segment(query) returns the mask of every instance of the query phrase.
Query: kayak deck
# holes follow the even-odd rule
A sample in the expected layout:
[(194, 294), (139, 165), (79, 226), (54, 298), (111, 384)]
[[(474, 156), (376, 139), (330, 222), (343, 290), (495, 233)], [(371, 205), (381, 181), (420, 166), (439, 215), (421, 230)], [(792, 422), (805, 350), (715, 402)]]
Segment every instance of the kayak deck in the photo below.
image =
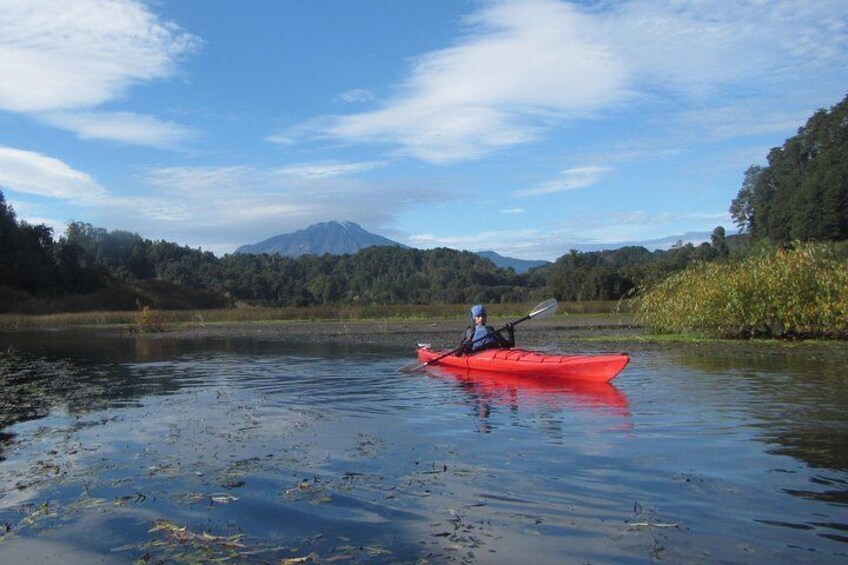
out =
[(583, 355), (567, 355), (544, 353), (515, 348), (509, 349), (490, 349), (468, 355), (449, 355), (434, 362), (440, 355), (444, 355), (448, 351), (433, 351), (428, 347), (419, 347), (418, 352), (419, 361), (445, 366), (493, 372), (554, 377), (561, 379), (601, 382), (610, 382), (628, 365), (629, 357), (626, 353)]

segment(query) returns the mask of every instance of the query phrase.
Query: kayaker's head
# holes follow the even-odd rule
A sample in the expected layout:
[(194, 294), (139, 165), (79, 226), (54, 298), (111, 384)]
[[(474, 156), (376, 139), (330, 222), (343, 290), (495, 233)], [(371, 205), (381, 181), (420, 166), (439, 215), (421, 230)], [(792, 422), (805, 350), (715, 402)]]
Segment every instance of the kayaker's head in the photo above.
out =
[(485, 323), (487, 315), (486, 310), (484, 306), (480, 304), (475, 304), (477, 305), (472, 306), (471, 311), (472, 320), (475, 324), (480, 325)]

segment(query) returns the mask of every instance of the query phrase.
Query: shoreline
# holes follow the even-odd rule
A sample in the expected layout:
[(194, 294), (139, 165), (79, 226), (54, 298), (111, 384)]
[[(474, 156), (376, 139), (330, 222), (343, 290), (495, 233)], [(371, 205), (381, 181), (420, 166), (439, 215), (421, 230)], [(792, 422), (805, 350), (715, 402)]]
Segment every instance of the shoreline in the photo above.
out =
[[(137, 333), (127, 324), (72, 326), (56, 328), (33, 328), (0, 331), (0, 347), (15, 349), (17, 335), (28, 341), (39, 335), (48, 336), (51, 341), (74, 341), (81, 339), (131, 340), (140, 343), (164, 343), (168, 341), (206, 341), (239, 340), (336, 345), (346, 347), (375, 347), (413, 352), (417, 343), (429, 343), (436, 349), (452, 349), (457, 347), (468, 323), (463, 319), (423, 319), (287, 320), (222, 322), (183, 322), (165, 324), (165, 331), (152, 333)], [(745, 350), (756, 356), (787, 355), (825, 355), (848, 360), (848, 341), (828, 340), (789, 341), (775, 340), (729, 340), (681, 335), (664, 336), (652, 334), (636, 323), (632, 315), (584, 315), (576, 314), (541, 320), (530, 320), (516, 327), (517, 347), (547, 351), (572, 352), (615, 352), (684, 351), (694, 355), (720, 358), (730, 351)], [(507, 320), (498, 318), (491, 325), (501, 327)]]
[[(469, 323), (465, 321), (452, 319), (369, 319), (365, 320), (271, 321), (267, 322), (187, 324), (175, 327), (169, 327), (163, 332), (137, 335), (155, 338), (239, 337), (244, 338), (256, 337), (299, 338), (311, 341), (331, 341), (353, 344), (366, 342), (390, 345), (406, 344), (417, 341), (433, 341), (437, 338), (450, 342), (459, 341)], [(631, 317), (624, 319), (614, 319), (610, 317), (575, 317), (571, 319), (529, 321), (516, 327), (516, 333), (536, 342), (541, 335), (564, 332), (580, 332), (604, 330), (638, 330)], [(499, 329), (506, 321), (498, 321), (490, 324)]]

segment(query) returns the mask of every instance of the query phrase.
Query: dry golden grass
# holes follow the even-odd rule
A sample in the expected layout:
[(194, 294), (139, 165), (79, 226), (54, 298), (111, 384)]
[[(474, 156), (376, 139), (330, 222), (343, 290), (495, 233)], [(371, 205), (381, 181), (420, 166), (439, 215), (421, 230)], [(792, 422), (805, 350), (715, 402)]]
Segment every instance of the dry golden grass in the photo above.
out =
[[(0, 331), (5, 331), (65, 328), (84, 326), (125, 326), (143, 331), (153, 331), (153, 327), (163, 328), (183, 324), (231, 324), (262, 322), (309, 321), (329, 320), (412, 319), (466, 319), (469, 315), (469, 305), (445, 305), (331, 306), (270, 308), (266, 307), (245, 307), (225, 309), (193, 310), (150, 310), (146, 314), (142, 311), (103, 311), (38, 315), (0, 314)], [(559, 303), (559, 313), (590, 314), (604, 314), (614, 312), (629, 312), (633, 310), (629, 303), (595, 301), (582, 303)], [(491, 318), (517, 318), (527, 314), (535, 306), (536, 302), (521, 304), (492, 304), (487, 306)]]

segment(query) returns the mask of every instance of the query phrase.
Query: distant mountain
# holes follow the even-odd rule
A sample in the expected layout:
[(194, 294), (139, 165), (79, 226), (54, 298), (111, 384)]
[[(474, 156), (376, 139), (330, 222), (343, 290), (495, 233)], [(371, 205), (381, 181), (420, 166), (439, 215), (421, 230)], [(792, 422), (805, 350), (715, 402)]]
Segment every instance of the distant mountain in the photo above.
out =
[(237, 249), (235, 253), (254, 254), (260, 254), (265, 253), (293, 257), (309, 254), (314, 255), (320, 255), (329, 254), (334, 255), (353, 254), (362, 249), (375, 246), (391, 246), (406, 247), (401, 244), (384, 237), (368, 232), (356, 223), (331, 221), (312, 225), (307, 228), (288, 234), (283, 234), (275, 236), (255, 244), (243, 245)]
[(493, 251), (483, 251), (476, 254), (490, 260), (497, 266), (503, 268), (512, 268), (518, 274), (527, 273), (530, 269), (551, 264), (550, 262), (542, 260), (525, 260), (502, 256)]

